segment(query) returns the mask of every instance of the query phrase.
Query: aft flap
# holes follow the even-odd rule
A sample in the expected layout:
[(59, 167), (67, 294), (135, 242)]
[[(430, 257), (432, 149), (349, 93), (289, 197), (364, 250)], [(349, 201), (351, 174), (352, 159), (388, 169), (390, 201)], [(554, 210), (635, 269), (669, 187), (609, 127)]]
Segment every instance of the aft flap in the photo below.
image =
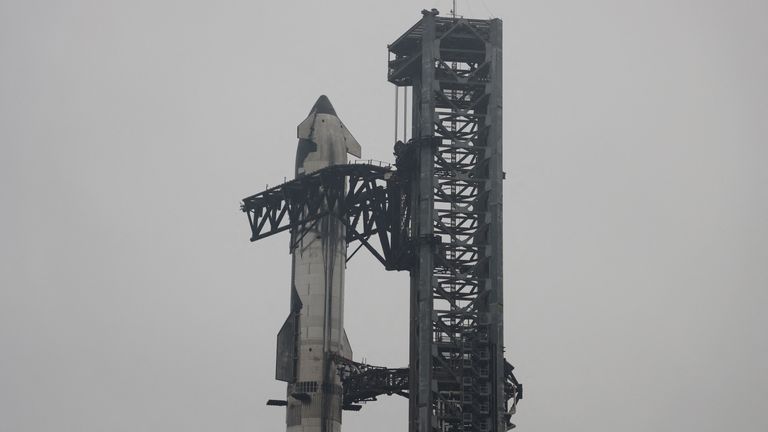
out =
[(343, 334), (342, 344), (340, 352), (341, 356), (349, 360), (352, 360), (353, 353), (351, 347), (347, 334), (345, 329), (344, 329), (342, 334)]
[(294, 382), (296, 377), (295, 364), (294, 360), (296, 353), (296, 322), (295, 313), (288, 316), (278, 334), (277, 339), (276, 366), (275, 379), (287, 382)]

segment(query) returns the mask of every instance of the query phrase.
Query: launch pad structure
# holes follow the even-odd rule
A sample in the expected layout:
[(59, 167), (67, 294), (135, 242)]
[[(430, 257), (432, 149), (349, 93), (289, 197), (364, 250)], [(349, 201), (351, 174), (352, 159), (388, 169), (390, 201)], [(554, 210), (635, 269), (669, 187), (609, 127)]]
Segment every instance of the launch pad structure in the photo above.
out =
[[(389, 45), (389, 81), (399, 87), (412, 88), (411, 140), (394, 144), (394, 165), (364, 163), (338, 164), (298, 175), (296, 179), (244, 199), (242, 209), (248, 216), (252, 241), (290, 230), (292, 250), (323, 219), (331, 217), (343, 224), (348, 262), (362, 247), (369, 251), (389, 270), (410, 272), (410, 334), (408, 368), (386, 368), (357, 363), (340, 351), (325, 352), (325, 361), (335, 366), (341, 383), (341, 409), (354, 410), (384, 394), (396, 394), (409, 398), (409, 432), (499, 432), (513, 428), (510, 418), (522, 396), (522, 385), (515, 379), (512, 366), (504, 359), (503, 292), (502, 21), (444, 17), (435, 10), (421, 12), (424, 17)], [(280, 379), (289, 382), (288, 400), (271, 400), (270, 405), (306, 404), (315, 393), (327, 390), (306, 385), (297, 391), (294, 362), (284, 360)], [(296, 347), (283, 347), (284, 353), (296, 353)], [(333, 431), (324, 422), (317, 431)]]

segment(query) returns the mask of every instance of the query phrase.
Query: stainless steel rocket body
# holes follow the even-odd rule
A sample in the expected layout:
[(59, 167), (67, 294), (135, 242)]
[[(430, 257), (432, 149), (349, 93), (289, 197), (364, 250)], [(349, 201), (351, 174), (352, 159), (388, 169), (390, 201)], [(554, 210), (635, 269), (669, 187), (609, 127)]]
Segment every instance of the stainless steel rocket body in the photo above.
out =
[[(341, 384), (331, 357), (336, 354), (352, 359), (352, 353), (344, 328), (344, 285), (346, 262), (345, 226), (332, 215), (321, 218), (311, 229), (295, 232), (291, 239), (292, 268), (291, 313), (278, 334), (276, 378), (288, 382), (286, 423), (288, 432), (339, 432), (341, 425)], [(299, 141), (296, 160), (296, 177), (302, 176), (331, 165), (347, 163), (347, 152), (360, 157), (360, 146), (337, 116), (327, 97), (321, 96), (314, 105), (308, 117), (296, 128)]]

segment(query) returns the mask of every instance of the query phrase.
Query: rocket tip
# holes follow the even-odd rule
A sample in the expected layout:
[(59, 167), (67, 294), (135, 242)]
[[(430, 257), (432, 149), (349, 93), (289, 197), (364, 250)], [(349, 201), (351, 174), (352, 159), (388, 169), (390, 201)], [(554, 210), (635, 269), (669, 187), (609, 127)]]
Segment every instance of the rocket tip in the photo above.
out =
[(330, 114), (335, 116), (337, 115), (334, 108), (326, 95), (321, 95), (317, 100), (310, 111), (316, 114)]

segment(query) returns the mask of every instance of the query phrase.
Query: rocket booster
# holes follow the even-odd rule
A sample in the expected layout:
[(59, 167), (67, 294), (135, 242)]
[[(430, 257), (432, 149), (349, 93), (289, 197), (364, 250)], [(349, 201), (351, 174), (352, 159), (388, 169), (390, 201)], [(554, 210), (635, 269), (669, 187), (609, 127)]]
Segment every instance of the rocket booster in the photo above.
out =
[[(325, 216), (307, 232), (295, 233), (291, 237), (292, 257), (291, 312), (278, 334), (277, 345), (276, 379), (287, 382), (287, 406), (286, 423), (288, 432), (339, 432), (341, 427), (342, 387), (331, 356), (338, 355), (351, 359), (352, 353), (343, 324), (343, 301), (346, 260), (345, 226), (332, 216)], [(296, 178), (332, 165), (347, 163), (347, 153), (361, 157), (361, 147), (338, 117), (328, 98), (324, 95), (319, 97), (307, 118), (297, 126), (298, 145), (295, 166)]]

